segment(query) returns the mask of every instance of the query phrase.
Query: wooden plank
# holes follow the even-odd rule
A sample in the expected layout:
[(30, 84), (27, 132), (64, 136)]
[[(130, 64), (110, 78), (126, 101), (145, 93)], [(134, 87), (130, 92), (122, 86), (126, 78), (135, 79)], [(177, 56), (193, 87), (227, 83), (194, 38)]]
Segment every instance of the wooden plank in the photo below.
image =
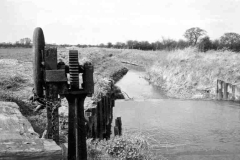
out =
[(223, 83), (223, 98), (224, 100), (228, 100), (228, 83), (224, 82)]
[(217, 83), (216, 92), (216, 98), (218, 99), (219, 86), (219, 80), (217, 80), (217, 81), (216, 85)]
[(218, 100), (222, 100), (223, 98), (223, 81), (220, 81), (219, 79), (219, 85), (218, 89), (219, 87), (218, 96)]
[(98, 122), (99, 130), (98, 134), (98, 138), (102, 139), (103, 137), (103, 111), (102, 113), (103, 109), (102, 104), (102, 100), (98, 102), (99, 112), (98, 120), (99, 118)]
[(240, 101), (240, 87), (238, 86), (236, 86), (235, 89), (235, 101)]
[(19, 108), (16, 103), (10, 102), (0, 102), (0, 159), (9, 160), (15, 159), (22, 160), (28, 160), (32, 159), (43, 160), (57, 159), (61, 159), (62, 155), (61, 148), (52, 140), (40, 139), (38, 134), (34, 131), (31, 125), (27, 119), (23, 116), (19, 110)]
[(74, 107), (76, 102), (75, 101), (75, 97), (71, 95), (67, 95), (66, 97), (68, 101), (69, 107), (68, 106), (69, 110), (69, 114), (68, 118), (69, 116), (68, 123), (68, 145), (71, 147), (68, 147), (68, 154), (70, 155), (69, 159), (74, 159), (74, 158), (76, 154), (76, 150), (73, 148), (76, 148), (76, 142), (75, 127), (74, 129), (75, 125), (75, 107)]
[(84, 101), (86, 97), (86, 95), (79, 95), (77, 98), (77, 104), (75, 110), (76, 110), (75, 115), (76, 121), (75, 119), (76, 139), (76, 147), (77, 145), (76, 152), (76, 160), (87, 160), (87, 155), (86, 138), (86, 129), (85, 125), (84, 108)]
[(106, 96), (105, 99), (106, 113), (106, 125), (110, 124), (109, 123), (109, 109), (108, 96)]
[(65, 74), (65, 70), (46, 70), (45, 74), (46, 76), (45, 78), (46, 82), (67, 82), (67, 78)]
[[(47, 106), (47, 115), (48, 119), (47, 130), (48, 131), (47, 136), (49, 139), (53, 139), (58, 145), (59, 141), (59, 121), (58, 108), (56, 108), (53, 112), (53, 106)], [(46, 100), (55, 104), (58, 103), (58, 88), (57, 84), (51, 83), (47, 83), (46, 86)]]
[(103, 133), (106, 133), (106, 106), (105, 95), (102, 99), (103, 105), (102, 109), (103, 107)]
[(50, 48), (46, 50), (45, 49), (44, 55), (45, 65), (45, 69), (48, 70), (56, 70), (57, 68), (57, 48)]
[(232, 85), (232, 100), (235, 100), (235, 91), (236, 85)]

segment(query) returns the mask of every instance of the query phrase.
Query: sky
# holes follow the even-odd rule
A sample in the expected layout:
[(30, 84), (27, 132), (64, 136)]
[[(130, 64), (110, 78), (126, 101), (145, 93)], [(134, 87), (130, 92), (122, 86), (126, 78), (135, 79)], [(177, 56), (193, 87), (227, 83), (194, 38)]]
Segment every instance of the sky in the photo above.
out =
[(92, 44), (124, 42), (128, 40), (137, 40), (139, 41), (146, 40), (150, 42), (161, 41), (163, 37), (176, 40), (180, 39), (184, 39), (183, 35), (186, 30), (193, 27), (199, 27), (207, 31), (207, 35), (212, 39), (220, 38), (225, 32), (231, 32), (240, 33), (240, 0), (40, 0), (0, 0), (0, 42), (14, 42), (22, 38), (28, 37), (32, 39), (34, 29), (37, 27), (42, 27), (45, 37), (46, 43), (69, 44)]

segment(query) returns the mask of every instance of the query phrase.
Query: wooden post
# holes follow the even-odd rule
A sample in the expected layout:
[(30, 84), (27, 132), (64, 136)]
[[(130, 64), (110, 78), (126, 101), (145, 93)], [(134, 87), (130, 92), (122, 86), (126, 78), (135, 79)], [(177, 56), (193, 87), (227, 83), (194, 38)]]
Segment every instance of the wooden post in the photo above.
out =
[(226, 100), (232, 100), (232, 84), (230, 83), (228, 83), (227, 89), (228, 87), (227, 91), (228, 89), (228, 99)]
[(223, 85), (224, 89), (223, 87), (224, 90), (223, 95), (223, 99), (226, 100), (228, 99), (228, 83), (224, 82), (223, 81)]
[[(59, 121), (58, 108), (55, 108), (53, 111), (53, 106), (48, 106), (48, 103), (47, 105), (47, 122), (48, 120), (47, 129), (47, 136), (49, 139), (53, 139), (58, 145), (59, 143)], [(45, 69), (46, 71), (51, 70), (56, 70), (57, 68), (57, 49), (55, 48), (51, 48), (49, 49), (44, 51), (43, 53), (43, 57), (45, 64)], [(45, 92), (46, 90), (46, 100), (49, 102), (53, 102), (51, 103), (55, 104), (59, 103), (58, 96), (58, 84), (50, 82), (47, 82), (45, 88), (46, 86)]]
[(78, 158), (75, 160), (87, 160), (87, 155), (86, 138), (85, 122), (84, 111), (84, 101), (87, 95), (78, 95), (78, 97), (76, 97), (76, 101), (75, 99), (77, 105), (74, 107), (76, 107), (75, 112), (76, 110), (75, 114), (76, 122), (75, 120), (76, 134), (76, 154)]
[(122, 126), (121, 117), (117, 117), (115, 120), (114, 134), (116, 136), (117, 135), (121, 136), (122, 134)]
[[(102, 105), (103, 112), (102, 110), (103, 116), (103, 132), (105, 135), (106, 131), (106, 108), (105, 101), (105, 97), (106, 96), (102, 97), (102, 103), (103, 107)], [(105, 138), (104, 136), (103, 138)]]
[(219, 84), (219, 80), (217, 78), (217, 82), (216, 85), (217, 83), (216, 92), (216, 99), (218, 99), (219, 95), (218, 96), (219, 92), (219, 86), (218, 88)]
[(235, 101), (240, 101), (240, 90), (239, 86), (235, 86)]
[(235, 100), (235, 91), (236, 85), (232, 85), (232, 100)]
[(122, 124), (121, 117), (117, 117), (118, 121), (119, 134), (121, 137), (122, 133)]
[(97, 137), (101, 139), (103, 138), (103, 114), (102, 110), (103, 112), (102, 100), (98, 102), (98, 125), (97, 123), (98, 127), (98, 132)]
[(106, 98), (107, 102), (106, 100), (107, 110), (107, 119), (106, 134), (106, 139), (109, 139), (111, 134), (111, 128), (112, 124), (111, 126), (112, 121), (111, 116), (111, 107), (112, 109), (111, 104), (111, 100), (108, 95)]
[(108, 96), (105, 97), (106, 113), (106, 125), (110, 124), (109, 123), (109, 105)]
[(80, 160), (85, 160), (87, 159), (86, 140), (85, 120), (84, 113), (84, 101), (86, 97), (86, 94), (81, 94), (83, 95), (66, 95), (69, 105), (69, 124), (68, 143), (68, 160), (77, 160), (82, 159)]
[[(53, 139), (58, 145), (59, 143), (59, 121), (58, 108), (55, 108), (53, 111), (53, 106), (48, 106), (48, 103), (47, 105), (47, 122), (48, 120), (47, 127), (47, 135), (48, 139)], [(58, 88), (56, 84), (52, 83), (48, 83), (47, 85), (46, 83), (46, 100), (55, 104), (59, 103), (57, 89)]]
[(222, 100), (223, 96), (223, 81), (219, 80), (219, 86), (220, 84), (219, 88), (218, 95), (218, 100)]
[(66, 97), (68, 101), (69, 107), (68, 106), (69, 110), (69, 114), (68, 127), (68, 160), (75, 160), (76, 152), (75, 148), (76, 144), (75, 126), (75, 97), (71, 96), (66, 96)]

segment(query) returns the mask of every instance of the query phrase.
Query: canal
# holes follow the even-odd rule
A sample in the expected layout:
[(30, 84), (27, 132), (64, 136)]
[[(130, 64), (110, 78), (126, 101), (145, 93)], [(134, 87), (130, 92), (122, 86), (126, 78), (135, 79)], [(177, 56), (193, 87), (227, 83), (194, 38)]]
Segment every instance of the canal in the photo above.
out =
[(189, 100), (171, 99), (165, 96), (163, 92), (156, 87), (147, 82), (144, 78), (144, 71), (130, 70), (116, 85), (120, 87), (131, 99), (121, 100), (116, 101), (116, 107), (114, 107), (114, 117), (122, 116), (123, 132), (128, 133), (138, 133), (140, 132), (147, 137), (154, 151), (160, 154), (164, 155), (170, 159), (194, 159), (201, 159), (201, 157), (208, 159), (213, 159), (217, 157), (229, 159), (239, 159), (238, 155), (240, 151), (240, 113), (239, 104), (226, 101), (215, 101), (193, 100)]

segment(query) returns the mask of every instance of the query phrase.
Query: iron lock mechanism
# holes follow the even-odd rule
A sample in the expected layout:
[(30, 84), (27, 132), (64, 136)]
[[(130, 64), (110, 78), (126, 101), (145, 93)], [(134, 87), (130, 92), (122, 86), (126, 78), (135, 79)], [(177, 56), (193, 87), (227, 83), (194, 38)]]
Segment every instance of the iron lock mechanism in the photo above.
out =
[[(57, 48), (45, 48), (45, 41), (43, 32), (41, 28), (37, 28), (34, 30), (33, 41), (33, 50), (34, 54), (33, 67), (34, 91), (34, 99), (46, 106), (47, 110), (47, 116), (48, 120), (47, 129), (47, 138), (52, 139), (59, 145), (59, 126), (58, 107), (61, 106), (59, 97), (65, 97), (68, 101), (69, 106), (69, 110), (68, 145), (68, 160), (83, 160), (87, 159), (86, 140), (85, 122), (84, 113), (84, 101), (86, 96), (90, 96), (94, 93), (93, 70), (93, 66), (90, 62), (79, 65), (78, 54), (79, 54), (77, 50), (69, 50), (69, 65), (65, 65), (63, 61), (57, 62)], [(82, 84), (80, 85), (80, 81), (79, 76), (82, 73)]]

